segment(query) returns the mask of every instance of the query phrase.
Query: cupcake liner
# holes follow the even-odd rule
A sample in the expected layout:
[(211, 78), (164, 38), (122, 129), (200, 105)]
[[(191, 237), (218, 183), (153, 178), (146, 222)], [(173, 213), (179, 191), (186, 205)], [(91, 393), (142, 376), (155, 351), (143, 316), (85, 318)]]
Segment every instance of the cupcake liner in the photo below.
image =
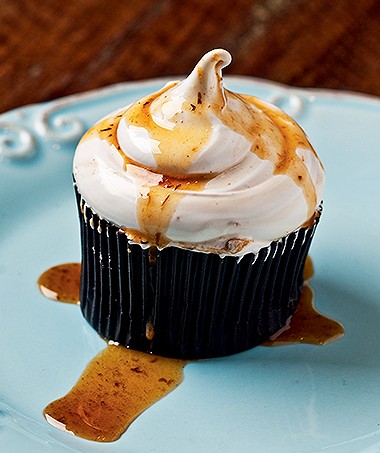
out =
[(116, 226), (96, 215), (77, 193), (82, 244), (81, 309), (85, 318), (98, 333), (107, 339), (135, 349), (164, 356), (189, 359), (213, 357), (232, 354), (252, 347), (260, 343), (283, 327), (297, 306), (303, 281), (303, 268), (319, 216), (310, 228), (303, 228), (261, 250), (256, 254), (247, 254), (239, 260), (232, 256), (221, 257), (216, 254), (192, 251), (170, 246), (160, 251), (154, 247), (143, 249), (140, 245), (130, 244), (125, 234)]

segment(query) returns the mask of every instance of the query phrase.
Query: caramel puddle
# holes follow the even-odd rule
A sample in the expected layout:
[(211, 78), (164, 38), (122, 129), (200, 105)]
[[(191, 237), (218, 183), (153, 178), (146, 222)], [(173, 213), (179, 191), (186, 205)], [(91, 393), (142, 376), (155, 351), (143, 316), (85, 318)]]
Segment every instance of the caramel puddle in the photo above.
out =
[(314, 293), (308, 282), (314, 274), (314, 267), (311, 257), (307, 256), (304, 269), (304, 277), (305, 283), (302, 289), (299, 303), (288, 324), (269, 339), (261, 344), (264, 346), (273, 346), (306, 343), (304, 344), (323, 345), (338, 339), (344, 335), (344, 327), (338, 322), (324, 315), (317, 310), (314, 304)]
[(284, 327), (281, 331), (276, 334), (270, 339), (261, 344), (265, 346), (269, 346), (306, 343), (306, 344), (323, 345), (336, 340), (344, 335), (344, 328), (340, 323), (322, 314), (316, 310), (313, 302), (314, 296), (312, 288), (306, 283), (302, 289), (300, 301), (298, 306), (290, 321), (289, 325)]
[[(57, 428), (89, 440), (104, 442), (116, 441), (140, 414), (177, 387), (183, 381), (183, 369), (187, 361), (155, 356), (116, 345), (107, 345), (88, 365), (78, 381), (68, 394), (50, 403), (43, 412), (48, 422)], [(313, 292), (307, 282), (303, 288), (298, 308), (291, 318), (289, 325), (276, 334), (274, 338), (262, 344), (268, 346), (296, 343), (327, 344), (343, 335), (344, 330), (341, 324), (319, 313), (313, 305)], [(68, 263), (48, 269), (38, 280), (38, 285), (43, 295), (57, 301), (76, 303), (79, 301), (80, 263)], [(308, 257), (305, 264), (304, 276), (306, 283), (314, 273), (312, 260)]]
[[(176, 388), (183, 381), (183, 371), (186, 361), (155, 356), (126, 348), (122, 346), (109, 345), (90, 362), (77, 382), (68, 394), (50, 403), (44, 410), (44, 415), (48, 422), (57, 428), (89, 440), (104, 442), (116, 441), (128, 428), (133, 421), (145, 410)], [(68, 263), (52, 267), (44, 272), (38, 280), (38, 287), (43, 295), (53, 300), (62, 302), (79, 303), (80, 274), (81, 268), (80, 263)]]
[(43, 273), (39, 278), (37, 284), (42, 294), (48, 298), (56, 301), (76, 304), (79, 303), (80, 297), (80, 283), (81, 263), (67, 263), (52, 267)]
[(44, 409), (44, 415), (49, 423), (60, 429), (89, 440), (104, 442), (109, 442), (117, 440), (140, 414), (153, 404), (175, 389), (183, 381), (183, 369), (185, 361), (155, 356), (126, 348), (121, 346), (109, 345), (90, 362), (77, 382), (67, 395), (52, 402)]

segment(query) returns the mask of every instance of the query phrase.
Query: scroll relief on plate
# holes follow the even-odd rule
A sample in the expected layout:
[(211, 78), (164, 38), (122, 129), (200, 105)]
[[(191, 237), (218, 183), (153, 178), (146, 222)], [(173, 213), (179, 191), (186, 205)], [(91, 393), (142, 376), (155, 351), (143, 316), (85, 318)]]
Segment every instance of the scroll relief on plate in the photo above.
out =
[[(7, 114), (0, 116), (0, 160), (29, 160), (37, 154), (39, 142), (49, 143), (53, 148), (57, 149), (63, 144), (79, 140), (88, 127), (78, 114), (86, 111), (86, 102), (94, 100), (100, 101), (117, 92), (121, 94), (128, 91), (128, 83), (117, 86), (101, 89), (82, 94), (69, 96), (49, 103), (44, 106), (36, 105), (32, 120), (26, 120), (22, 110), (17, 112), (16, 119), (6, 120)], [(285, 110), (291, 117), (296, 118), (300, 115), (309, 99), (307, 96), (292, 93), (284, 89), (275, 92), (267, 97), (267, 101)], [(70, 112), (71, 107), (75, 107), (75, 112)]]
[(26, 128), (14, 122), (0, 121), (0, 159), (4, 158), (14, 160), (32, 158), (36, 152), (36, 140), (34, 135)]
[(55, 150), (62, 144), (68, 143), (79, 139), (88, 128), (81, 117), (85, 117), (85, 111), (89, 108), (87, 103), (95, 100), (99, 102), (108, 98), (110, 94), (125, 92), (129, 88), (125, 85), (100, 89), (81, 94), (73, 95), (44, 104), (37, 105), (6, 113), (0, 116), (0, 160), (29, 160), (37, 154), (39, 142), (48, 143)]

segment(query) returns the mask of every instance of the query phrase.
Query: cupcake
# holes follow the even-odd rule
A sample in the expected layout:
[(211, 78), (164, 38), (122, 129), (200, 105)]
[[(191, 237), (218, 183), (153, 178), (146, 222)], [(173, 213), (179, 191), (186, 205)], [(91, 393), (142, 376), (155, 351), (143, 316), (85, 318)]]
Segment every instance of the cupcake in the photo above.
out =
[(81, 309), (85, 318), (98, 333), (107, 339), (131, 348), (164, 356), (189, 359), (214, 357), (236, 353), (261, 343), (285, 325), (297, 306), (303, 281), (303, 266), (320, 216), (324, 174), (323, 166), (301, 128), (280, 109), (252, 96), (234, 93), (224, 88), (221, 70), (231, 62), (231, 55), (220, 49), (208, 52), (184, 81), (168, 83), (160, 90), (104, 118), (84, 135), (75, 151), (73, 175), (80, 221), (82, 250)]

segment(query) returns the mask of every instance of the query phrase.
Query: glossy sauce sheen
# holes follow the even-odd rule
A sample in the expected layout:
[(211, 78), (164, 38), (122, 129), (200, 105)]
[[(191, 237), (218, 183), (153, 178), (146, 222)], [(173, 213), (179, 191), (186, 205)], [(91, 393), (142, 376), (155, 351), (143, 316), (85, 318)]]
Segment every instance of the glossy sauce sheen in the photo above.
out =
[[(316, 204), (316, 194), (313, 182), (302, 160), (298, 157), (296, 152), (297, 148), (309, 148), (314, 151), (300, 126), (282, 111), (252, 96), (240, 95), (224, 90), (225, 98), (220, 90), (218, 101), (209, 105), (201, 100), (208, 97), (206, 93), (198, 93), (200, 102), (194, 103), (183, 103), (182, 110), (192, 110), (192, 125), (190, 130), (183, 124), (178, 125), (171, 131), (159, 127), (153, 120), (149, 109), (154, 101), (175, 85), (175, 84), (166, 87), (155, 94), (145, 98), (131, 106), (122, 117), (128, 124), (141, 127), (148, 131), (151, 137), (159, 143), (160, 153), (154, 155), (158, 168), (168, 176), (181, 177), (189, 181), (193, 177), (186, 172), (202, 147), (209, 139), (212, 126), (205, 113), (210, 108), (219, 119), (228, 127), (242, 135), (255, 144), (250, 150), (260, 158), (274, 163), (274, 174), (287, 174), (303, 190), (308, 207), (308, 218), (313, 217)], [(230, 110), (228, 100), (230, 99), (240, 99), (242, 108), (241, 114), (237, 116), (235, 111)], [(197, 188), (195, 183), (191, 190), (202, 190), (204, 185)], [(265, 142), (269, 137), (273, 145), (268, 147)], [(215, 176), (208, 174), (201, 176), (208, 178)], [(258, 111), (254, 112), (251, 106), (258, 107)], [(191, 145), (197, 143), (197, 148)]]
[[(198, 191), (202, 190), (208, 181), (207, 177), (190, 178), (182, 179), (173, 175), (162, 175), (161, 182), (156, 185), (150, 186), (149, 191), (146, 195), (138, 197), (137, 214), (140, 230), (124, 229), (129, 239), (135, 243), (147, 243), (156, 245), (160, 248), (165, 247), (170, 241), (165, 234), (178, 204), (187, 191)], [(122, 112), (112, 117), (106, 118), (85, 134), (82, 140), (88, 139), (95, 135), (106, 141), (116, 148), (123, 158), (125, 170), (128, 172), (128, 166), (142, 166), (125, 155), (121, 149), (117, 139), (117, 129), (121, 120), (126, 116), (127, 112)], [(136, 107), (142, 108), (144, 112), (154, 98), (144, 102), (142, 107), (141, 105), (142, 101), (136, 103)], [(135, 112), (136, 117), (132, 121), (137, 123), (137, 112)], [(182, 154), (189, 152), (186, 147)], [(147, 122), (145, 115), (140, 116)]]
[(271, 339), (266, 341), (261, 345), (268, 346), (272, 346), (304, 343), (318, 345), (323, 345), (338, 339), (344, 334), (344, 328), (340, 323), (318, 312), (315, 307), (313, 301), (314, 296), (312, 288), (306, 283), (302, 289), (299, 305), (291, 318), (289, 325), (283, 329)]
[(171, 130), (161, 127), (153, 120), (151, 112), (151, 106), (153, 102), (161, 96), (166, 99), (165, 93), (177, 84), (175, 83), (169, 85), (152, 95), (150, 95), (137, 102), (127, 109), (123, 119), (129, 126), (135, 126), (143, 128), (149, 132), (150, 137), (157, 142), (160, 153), (155, 153), (154, 158), (160, 171), (168, 177), (176, 177), (188, 180), (189, 178), (188, 170), (198, 153), (209, 140), (211, 136), (212, 125), (205, 114), (207, 107), (200, 99), (193, 104), (188, 101), (184, 102), (181, 107), (182, 110), (191, 112), (192, 119), (191, 124), (182, 123), (176, 126)]
[(344, 335), (344, 328), (340, 323), (318, 312), (314, 305), (314, 296), (313, 291), (308, 282), (314, 274), (313, 264), (311, 259), (308, 255), (305, 265), (304, 272), (304, 277), (305, 283), (302, 289), (300, 301), (295, 312), (292, 316), (288, 325), (270, 339), (263, 343), (264, 346), (270, 346), (305, 343), (316, 345), (322, 345), (336, 340)]
[(186, 362), (179, 360), (164, 358), (132, 350), (121, 346), (109, 345), (94, 358), (88, 365), (77, 383), (67, 395), (52, 402), (44, 410), (45, 417), (52, 425), (86, 439), (104, 442), (116, 441), (133, 421), (136, 417), (153, 404), (176, 388), (183, 381), (183, 368)]
[[(237, 95), (225, 89), (226, 101), (220, 92), (220, 98), (216, 104), (208, 104), (201, 101), (195, 104), (187, 103), (182, 105), (183, 110), (191, 110), (193, 118), (191, 130), (187, 130), (186, 126), (182, 124), (169, 131), (158, 126), (153, 120), (149, 109), (154, 100), (164, 95), (173, 85), (169, 85), (155, 94), (151, 95), (132, 105), (124, 114), (122, 120), (129, 124), (143, 128), (148, 131), (151, 137), (158, 142), (161, 153), (154, 155), (158, 168), (168, 177), (182, 178), (182, 187), (186, 181), (190, 186), (184, 190), (203, 190), (208, 180), (216, 175), (210, 174), (198, 175), (198, 180), (186, 172), (202, 147), (208, 141), (212, 125), (205, 114), (205, 110), (211, 108), (216, 116), (228, 127), (234, 130), (255, 144), (251, 149), (259, 158), (272, 161), (274, 166), (274, 174), (288, 174), (303, 191), (308, 207), (308, 218), (313, 220), (316, 203), (316, 193), (313, 182), (304, 164), (297, 155), (296, 150), (303, 147), (313, 149), (300, 127), (289, 117), (283, 112), (252, 96)], [(162, 215), (162, 202), (166, 194), (159, 185), (150, 188), (148, 203), (141, 198), (138, 208), (139, 223), (142, 229), (146, 230), (148, 226), (159, 232), (165, 233), (179, 199), (177, 196), (170, 212), (166, 207), (167, 215)], [(240, 99), (244, 107), (239, 117), (228, 105), (228, 98)], [(157, 220), (151, 223), (152, 218), (156, 219), (164, 218), (166, 222), (162, 226)], [(265, 142), (270, 136), (273, 146), (268, 147)], [(251, 105), (261, 109), (254, 114)], [(206, 93), (199, 93), (199, 99), (206, 97)], [(196, 148), (192, 147), (191, 143), (199, 143)], [(124, 155), (125, 161), (129, 159)], [(164, 226), (164, 231), (159, 230)]]
[[(171, 83), (152, 95), (147, 96), (113, 117), (106, 118), (97, 124), (84, 136), (82, 140), (97, 136), (117, 149), (124, 161), (125, 172), (133, 171), (133, 166), (145, 168), (162, 177), (162, 182), (149, 185), (149, 190), (138, 198), (136, 213), (140, 231), (125, 229), (126, 233), (133, 242), (147, 242), (160, 248), (165, 247), (170, 241), (166, 233), (180, 200), (190, 191), (203, 191), (208, 181), (218, 175), (211, 173), (195, 175), (187, 172), (191, 165), (211, 136), (212, 124), (207, 113), (212, 112), (224, 124), (244, 137), (253, 144), (251, 149), (260, 159), (272, 161), (274, 168), (274, 174), (286, 174), (302, 189), (308, 208), (308, 219), (304, 226), (313, 223), (317, 197), (315, 188), (307, 168), (296, 152), (298, 148), (313, 149), (299, 125), (282, 111), (252, 96), (236, 94), (220, 88), (215, 98), (209, 104), (207, 93), (198, 92), (198, 99), (191, 102), (185, 101), (181, 108), (191, 114), (191, 126), (182, 122), (176, 125), (172, 131), (160, 126), (152, 119), (151, 106), (157, 99), (166, 97), (166, 93), (179, 83)], [(124, 122), (129, 126), (141, 128), (149, 132), (150, 137), (158, 144), (159, 152), (153, 154), (158, 168), (151, 169), (130, 159), (122, 150), (117, 137), (117, 132), (120, 122)], [(230, 108), (228, 100), (238, 101), (241, 107), (240, 115)], [(246, 246), (246, 240), (238, 249)]]
[[(183, 381), (183, 371), (186, 361), (155, 356), (126, 348), (121, 346), (109, 345), (91, 361), (76, 384), (68, 394), (49, 404), (44, 410), (44, 414), (49, 423), (58, 428), (90, 440), (107, 442), (117, 440), (138, 415), (178, 386)], [(313, 293), (309, 285), (305, 284), (297, 310), (291, 318), (289, 326), (274, 338), (263, 344), (267, 346), (297, 343), (325, 344), (342, 336), (344, 331), (342, 326), (337, 322), (317, 312), (313, 304)], [(38, 284), (43, 294), (55, 300), (70, 302), (79, 299), (79, 283), (80, 263), (70, 263), (48, 269), (40, 278)], [(307, 258), (304, 272), (305, 282), (313, 276), (313, 267), (311, 259)]]
[(42, 274), (38, 280), (37, 284), (42, 294), (47, 298), (61, 302), (72, 303), (76, 304), (80, 302), (80, 297), (79, 293), (80, 289), (80, 279), (81, 267), (80, 263), (67, 263), (52, 267)]
[[(317, 156), (312, 146), (306, 137), (300, 126), (292, 119), (282, 111), (252, 96), (244, 95), (240, 96), (263, 111), (268, 117), (277, 130), (281, 137), (281, 144), (280, 153), (276, 152), (270, 153), (263, 153), (265, 146), (256, 145), (252, 150), (262, 159), (267, 159), (272, 161), (274, 165), (274, 174), (286, 174), (293, 179), (296, 184), (300, 186), (303, 191), (308, 207), (308, 217), (313, 219), (316, 203), (316, 193), (314, 185), (309, 173), (302, 160), (299, 159), (296, 152), (298, 148), (310, 148), (314, 153)], [(270, 129), (271, 135), (273, 135), (275, 129)], [(292, 132), (287, 134), (288, 129)], [(291, 130), (288, 126), (291, 125)]]

